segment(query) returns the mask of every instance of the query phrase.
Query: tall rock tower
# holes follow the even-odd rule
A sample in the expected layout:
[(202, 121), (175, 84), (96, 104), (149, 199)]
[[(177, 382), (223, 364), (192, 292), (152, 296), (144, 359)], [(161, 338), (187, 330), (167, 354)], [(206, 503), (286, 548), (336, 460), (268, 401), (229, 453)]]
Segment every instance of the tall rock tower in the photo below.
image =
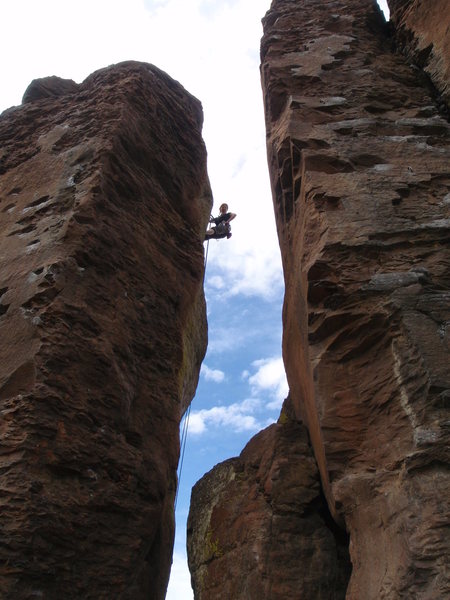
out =
[(119, 599), (164, 599), (170, 568), (174, 529), (173, 507), (179, 446), (178, 424), (194, 393), (206, 344), (206, 319), (203, 292), (203, 234), (210, 212), (211, 196), (206, 169), (206, 153), (201, 136), (202, 114), (200, 103), (162, 71), (150, 65), (128, 62), (93, 73), (80, 85), (53, 77), (31, 83), (22, 106), (5, 111), (0, 119), (0, 471), (0, 597), (5, 600)]

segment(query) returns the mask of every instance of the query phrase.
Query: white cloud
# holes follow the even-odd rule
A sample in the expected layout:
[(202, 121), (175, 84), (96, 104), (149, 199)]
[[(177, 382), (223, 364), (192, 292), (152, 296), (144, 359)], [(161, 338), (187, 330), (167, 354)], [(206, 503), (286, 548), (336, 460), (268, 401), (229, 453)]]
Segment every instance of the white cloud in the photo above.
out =
[(173, 562), (171, 570), (171, 575), (167, 592), (166, 600), (193, 600), (193, 593), (190, 581), (190, 574), (188, 568), (186, 556), (178, 552), (174, 552), (173, 558)]
[(272, 400), (265, 406), (269, 409), (276, 409), (281, 408), (283, 400), (287, 397), (289, 390), (286, 378), (285, 370), (283, 361), (281, 357), (263, 359), (252, 362), (252, 366), (258, 369), (248, 380), (252, 390), (252, 394), (258, 395), (265, 391), (270, 393)]
[(223, 277), (219, 276), (220, 275), (216, 275), (214, 276), (208, 277), (207, 282), (207, 286), (212, 288), (215, 290), (220, 290), (224, 289), (225, 285), (226, 285), (224, 280)]
[(215, 327), (211, 328), (210, 339), (208, 345), (208, 354), (219, 354), (232, 351), (240, 348), (244, 345), (245, 341), (251, 334), (245, 330), (233, 327)]
[(223, 371), (216, 369), (210, 369), (206, 364), (202, 364), (201, 369), (201, 374), (205, 379), (207, 381), (212, 381), (216, 383), (223, 382), (225, 378), (225, 374)]
[(218, 427), (225, 428), (237, 433), (245, 431), (257, 431), (261, 428), (261, 424), (253, 414), (261, 407), (260, 401), (255, 398), (249, 398), (240, 403), (235, 403), (228, 406), (216, 406), (209, 409), (204, 409), (197, 411), (192, 411), (190, 415), (189, 428), (189, 433), (196, 435), (204, 433), (209, 429)]
[[(244, 370), (241, 374), (241, 379), (248, 382), (250, 387), (251, 397), (246, 399), (239, 403), (234, 403), (227, 406), (215, 406), (208, 409), (194, 410), (190, 413), (189, 433), (195, 435), (201, 435), (215, 428), (221, 427), (235, 433), (246, 431), (255, 432), (262, 429), (275, 420), (267, 415), (267, 410), (278, 410), (281, 406), (289, 391), (284, 369), (284, 365), (281, 356), (253, 361), (252, 366), (253, 374), (251, 375), (249, 370)], [(203, 364), (202, 371), (205, 377), (205, 371), (209, 375), (215, 371)]]
[(195, 435), (203, 434), (206, 430), (206, 426), (205, 421), (202, 415), (194, 411), (190, 414), (189, 421), (189, 433)]

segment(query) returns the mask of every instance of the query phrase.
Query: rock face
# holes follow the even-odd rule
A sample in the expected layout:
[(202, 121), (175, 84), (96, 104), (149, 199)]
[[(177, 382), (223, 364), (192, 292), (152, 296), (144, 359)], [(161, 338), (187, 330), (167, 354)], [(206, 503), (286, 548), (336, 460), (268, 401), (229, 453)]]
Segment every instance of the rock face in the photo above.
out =
[(252, 439), (238, 458), (232, 459), (217, 466), (200, 480), (193, 489), (188, 526), (188, 556), (196, 600), (228, 600), (287, 599), (303, 597), (309, 599), (344, 599), (350, 568), (346, 537), (334, 526), (321, 491), (317, 467), (308, 442), (307, 431), (285, 407), (278, 424), (271, 425)]
[[(450, 595), (447, 560), (450, 553), (449, 405), (450, 393), (450, 172), (450, 126), (440, 112), (428, 80), (399, 53), (395, 51), (380, 10), (372, 0), (275, 0), (265, 18), (261, 53), (269, 167), (286, 285), (283, 319), (283, 353), (296, 419), (306, 423), (330, 514), (348, 533), (352, 571), (345, 596), (349, 600), (372, 600), (405, 598), (440, 599)], [(323, 547), (310, 548), (310, 562), (297, 559), (297, 580), (289, 591), (280, 591), (275, 584), (280, 574), (270, 553), (271, 544), (278, 545), (279, 533), (267, 527), (266, 476), (253, 479), (242, 457), (218, 468), (201, 481), (193, 495), (190, 529), (201, 538), (190, 549), (196, 598), (212, 600), (229, 575), (243, 583), (253, 570), (262, 572), (259, 582), (239, 598), (336, 598), (340, 592), (330, 589), (327, 569), (323, 568), (324, 594), (311, 597), (302, 586), (312, 564), (315, 573)], [(265, 451), (275, 427), (248, 446), (256, 473), (262, 463), (266, 474), (285, 461), (297, 464), (291, 442), (267, 459)], [(309, 498), (302, 467), (298, 466), (286, 478), (294, 483), (296, 512), (289, 507), (283, 527), (296, 529), (303, 516), (300, 498)], [(298, 554), (294, 538), (289, 538), (281, 561), (288, 574), (294, 572), (289, 561)], [(274, 505), (289, 505), (290, 494), (281, 485)], [(213, 541), (212, 550), (224, 548), (222, 556), (212, 556), (207, 541)], [(264, 553), (257, 531), (264, 531)], [(224, 510), (228, 500), (236, 515)], [(258, 497), (251, 485), (264, 489)], [(238, 482), (237, 472), (249, 481)], [(219, 527), (221, 518), (229, 527)]]
[(294, 405), (307, 424), (330, 510), (349, 532), (353, 570), (346, 598), (444, 598), (450, 591), (444, 563), (449, 550), (448, 403), (449, 393), (450, 308), (449, 125), (439, 114), (424, 82), (399, 54), (392, 54), (379, 11), (370, 0), (300, 1), (278, 0), (265, 17), (262, 50), (262, 70), (271, 179), (286, 282), (283, 352)]
[(395, 26), (397, 43), (409, 57), (430, 76), (437, 89), (441, 92), (446, 103), (450, 107), (450, 47), (449, 6), (448, 0), (435, 0), (428, 2), (421, 0), (388, 0), (392, 20)]
[(173, 511), (179, 443), (178, 423), (193, 395), (206, 345), (206, 319), (202, 286), (203, 272), (202, 236), (210, 213), (211, 195), (206, 170), (206, 154), (201, 136), (202, 114), (200, 103), (168, 76), (151, 65), (129, 62), (96, 72), (68, 94), (45, 98), (5, 112), (0, 121), (0, 254), (2, 267), (0, 285), (0, 461), (2, 493), (0, 499), (0, 596), (4, 599), (58, 599), (164, 598), (170, 568), (174, 526)]
[(32, 81), (23, 95), (22, 102), (24, 104), (42, 99), (53, 98), (78, 92), (78, 85), (72, 79), (65, 79), (54, 76), (37, 79)]

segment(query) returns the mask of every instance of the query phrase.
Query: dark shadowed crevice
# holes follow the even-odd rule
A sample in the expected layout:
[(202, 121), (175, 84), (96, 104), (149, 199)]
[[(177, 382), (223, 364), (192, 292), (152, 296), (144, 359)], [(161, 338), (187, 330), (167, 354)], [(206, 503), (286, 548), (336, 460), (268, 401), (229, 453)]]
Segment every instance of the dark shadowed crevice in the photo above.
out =
[(348, 533), (336, 523), (331, 514), (328, 507), (325, 496), (321, 487), (321, 507), (319, 507), (318, 512), (322, 518), (326, 526), (332, 534), (334, 538), (336, 546), (336, 575), (335, 600), (345, 599), (348, 586), (352, 571), (352, 565), (349, 550), (350, 537)]

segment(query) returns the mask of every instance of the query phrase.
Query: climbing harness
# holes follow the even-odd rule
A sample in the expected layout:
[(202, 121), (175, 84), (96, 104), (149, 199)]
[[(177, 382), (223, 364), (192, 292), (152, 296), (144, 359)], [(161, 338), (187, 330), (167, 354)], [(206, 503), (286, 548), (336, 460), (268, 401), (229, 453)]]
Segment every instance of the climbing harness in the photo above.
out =
[[(217, 240), (227, 238), (225, 239), (229, 239), (232, 235), (231, 231), (231, 227), (228, 221), (223, 221), (223, 220), (218, 223), (211, 229), (215, 232), (209, 235), (206, 235), (205, 240), (215, 239)], [(216, 220), (211, 214), (209, 223), (215, 222), (216, 224)], [(225, 215), (219, 215), (218, 219)]]
[(180, 484), (183, 465), (187, 437), (191, 407), (190, 403), (185, 414), (183, 425), (181, 438), (180, 445), (180, 459), (178, 471), (177, 476), (177, 485), (174, 506), (175, 510), (176, 510), (178, 495)]

